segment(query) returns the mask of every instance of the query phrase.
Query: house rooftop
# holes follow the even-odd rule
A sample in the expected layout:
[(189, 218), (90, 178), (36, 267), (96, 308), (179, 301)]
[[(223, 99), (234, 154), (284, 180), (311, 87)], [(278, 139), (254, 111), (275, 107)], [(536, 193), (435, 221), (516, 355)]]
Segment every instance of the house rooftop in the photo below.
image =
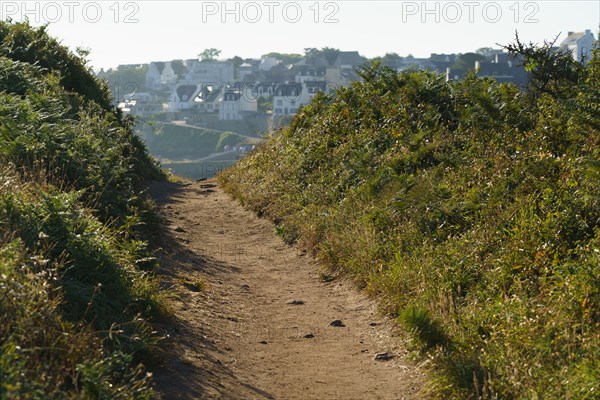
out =
[(568, 34), (567, 38), (562, 41), (560, 45), (561, 49), (562, 48), (571, 44), (573, 44), (580, 39), (587, 35), (591, 34), (591, 30), (587, 30), (584, 32), (568, 32)]
[(218, 87), (208, 86), (204, 86), (201, 90), (196, 101), (202, 102), (205, 103), (213, 102), (217, 100), (220, 94), (220, 88)]
[(274, 91), (274, 95), (277, 96), (295, 97), (300, 95), (302, 92), (302, 85), (298, 83), (294, 82), (285, 82), (287, 83), (282, 83), (277, 86)]
[(181, 100), (185, 98), (189, 101), (195, 93), (197, 89), (197, 85), (181, 85), (176, 88), (176, 92), (179, 99)]
[(334, 65), (339, 66), (345, 65), (349, 65), (354, 67), (359, 65), (364, 62), (364, 58), (356, 51), (341, 51), (338, 55)]
[(290, 69), (292, 72), (298, 75), (311, 76), (322, 76), (326, 74), (326, 67), (315, 67), (311, 65), (302, 64), (298, 64), (298, 63), (291, 66)]
[(155, 65), (157, 69), (159, 74), (162, 74), (162, 70), (163, 71), (166, 64), (166, 62), (151, 62), (151, 65)]

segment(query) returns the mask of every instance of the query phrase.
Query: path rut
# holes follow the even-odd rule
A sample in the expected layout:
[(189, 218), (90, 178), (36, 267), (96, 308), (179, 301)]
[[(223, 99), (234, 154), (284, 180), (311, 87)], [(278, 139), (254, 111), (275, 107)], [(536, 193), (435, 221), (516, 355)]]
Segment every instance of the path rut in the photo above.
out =
[[(158, 329), (169, 336), (166, 340), (167, 354), (163, 367), (154, 372), (157, 390), (166, 399), (417, 399), (423, 377), (419, 369), (406, 359), (406, 352), (393, 324), (378, 313), (376, 303), (343, 280), (325, 282), (318, 266), (311, 257), (284, 243), (276, 234), (272, 224), (246, 210), (225, 194), (214, 180), (181, 184), (162, 182), (153, 185), (149, 190), (160, 206), (167, 225), (165, 244), (159, 253), (161, 265), (160, 278), (166, 288), (174, 317), (157, 325)], [(342, 326), (332, 326), (332, 322), (340, 320)]]

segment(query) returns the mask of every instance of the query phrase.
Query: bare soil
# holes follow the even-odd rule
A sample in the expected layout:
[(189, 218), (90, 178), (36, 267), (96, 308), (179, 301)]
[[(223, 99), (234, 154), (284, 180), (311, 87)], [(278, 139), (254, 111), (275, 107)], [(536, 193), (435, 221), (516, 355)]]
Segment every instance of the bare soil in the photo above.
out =
[(314, 260), (294, 247), (286, 245), (276, 234), (272, 223), (246, 210), (225, 194), (215, 181), (184, 183), (155, 183), (149, 190), (160, 206), (167, 225), (163, 248), (158, 252), (162, 267), (160, 273), (174, 316), (158, 325), (160, 332), (168, 335), (165, 344), (167, 352), (163, 366), (154, 372), (157, 391), (166, 399), (417, 399), (423, 379), (421, 371), (406, 359), (406, 351), (393, 323), (378, 313), (376, 302), (356, 290), (351, 283), (338, 279), (329, 282)]

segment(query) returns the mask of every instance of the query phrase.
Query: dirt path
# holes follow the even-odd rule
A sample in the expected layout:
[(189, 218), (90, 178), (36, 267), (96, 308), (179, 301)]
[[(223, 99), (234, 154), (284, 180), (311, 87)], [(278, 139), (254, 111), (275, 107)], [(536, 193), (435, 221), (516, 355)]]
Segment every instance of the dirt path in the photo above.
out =
[[(235, 399), (415, 399), (422, 380), (420, 372), (404, 358), (405, 354), (391, 324), (377, 313), (375, 303), (353, 289), (351, 284), (338, 281), (325, 282), (315, 261), (287, 245), (275, 234), (272, 224), (245, 210), (223, 192), (214, 181), (186, 184), (160, 183), (151, 187), (151, 193), (159, 204), (169, 225), (167, 241), (161, 254), (163, 284), (173, 289), (170, 296), (175, 319), (158, 327), (170, 335), (167, 347), (172, 350), (163, 369), (155, 372), (156, 386), (166, 399), (228, 398)], [(340, 319), (342, 327), (330, 325)], [(374, 360), (378, 353), (383, 360)]]

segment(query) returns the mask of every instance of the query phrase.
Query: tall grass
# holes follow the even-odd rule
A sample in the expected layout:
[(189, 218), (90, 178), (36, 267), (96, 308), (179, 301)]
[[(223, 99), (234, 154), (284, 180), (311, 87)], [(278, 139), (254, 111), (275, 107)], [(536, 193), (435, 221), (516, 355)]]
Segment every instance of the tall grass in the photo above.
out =
[(162, 173), (148, 155), (142, 143), (133, 133), (132, 122), (111, 108), (107, 85), (96, 79), (83, 60), (47, 35), (44, 28), (32, 28), (27, 24), (0, 23), (0, 194), (0, 375), (0, 398), (152, 398), (150, 379), (141, 363), (156, 357), (158, 338), (148, 321), (164, 311), (152, 272), (155, 262), (145, 245), (159, 223), (151, 203), (143, 191), (145, 180), (162, 178)]
[(432, 72), (396, 72), (375, 66), (362, 72), (363, 81), (339, 90), (334, 96), (321, 95), (299, 112), (289, 127), (275, 133), (259, 149), (219, 176), (222, 185), (246, 206), (277, 221), (280, 234), (311, 250), (325, 267), (351, 275), (361, 287), (380, 297), (384, 309), (401, 323), (414, 338), (415, 350), (433, 360), (429, 395), (440, 398), (473, 399), (519, 398), (594, 399), (599, 391), (600, 305), (600, 182), (598, 172), (600, 156), (600, 55), (597, 51), (586, 67), (565, 63), (569, 79), (561, 80), (561, 73), (551, 74), (548, 86), (554, 91), (526, 93), (514, 86), (472, 76), (461, 82), (448, 82)]

